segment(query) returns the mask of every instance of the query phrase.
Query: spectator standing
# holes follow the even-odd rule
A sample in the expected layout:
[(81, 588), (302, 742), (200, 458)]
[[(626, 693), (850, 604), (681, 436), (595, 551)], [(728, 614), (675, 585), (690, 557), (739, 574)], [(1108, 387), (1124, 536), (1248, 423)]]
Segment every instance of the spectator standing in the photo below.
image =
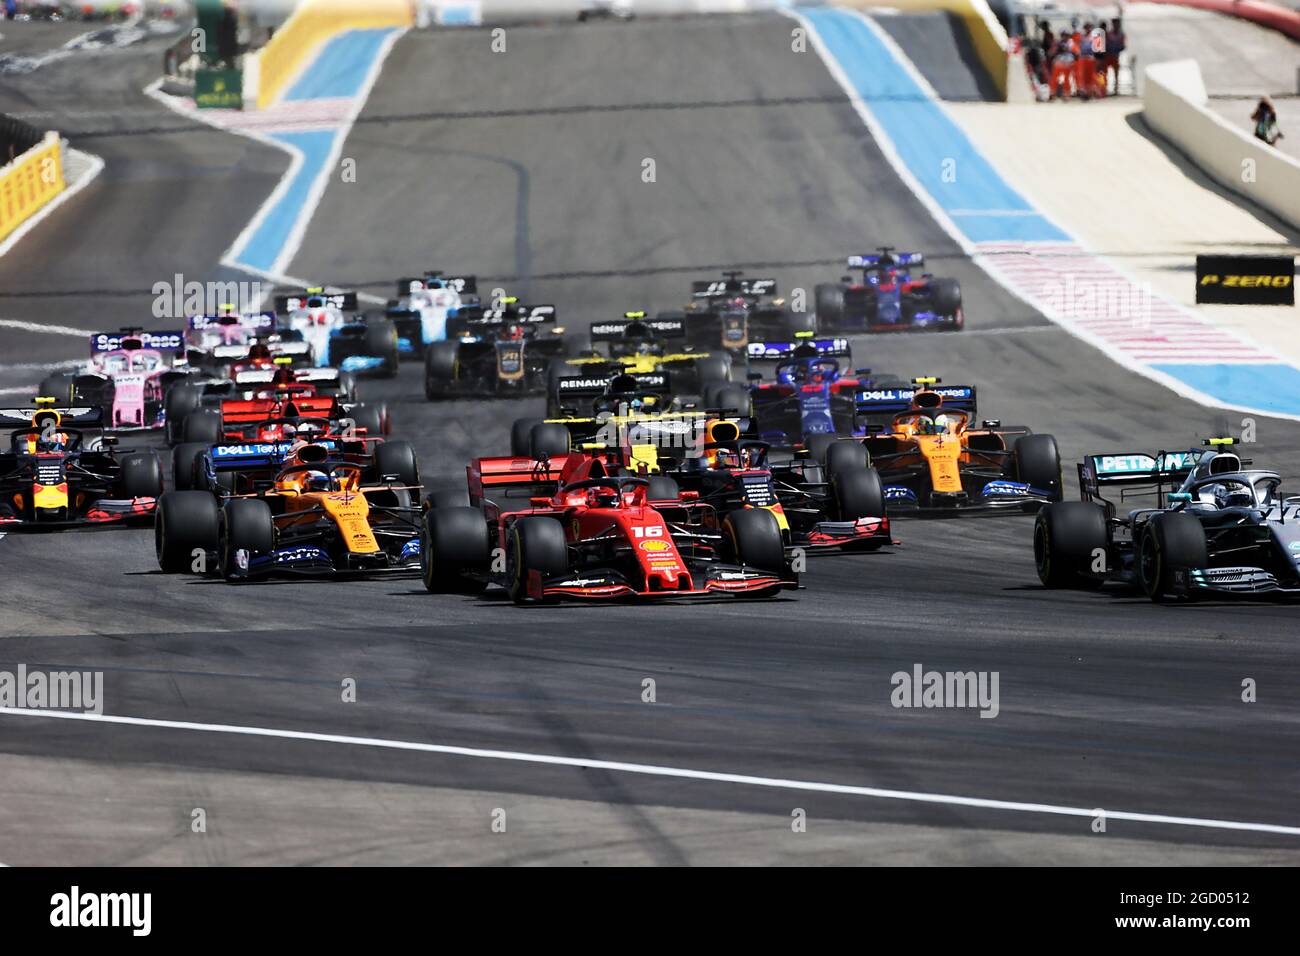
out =
[(1085, 22), (1081, 31), (1076, 34), (1077, 42), (1076, 93), (1084, 99), (1089, 99), (1093, 96), (1095, 89), (1095, 69), (1096, 65), (1091, 44), (1091, 36), (1093, 29), (1091, 22)]
[(1075, 67), (1075, 58), (1069, 36), (1063, 33), (1058, 40), (1052, 60), (1051, 91), (1051, 96), (1054, 100), (1059, 97), (1064, 98), (1071, 94)]
[(1254, 136), (1272, 146), (1283, 136), (1278, 126), (1276, 110), (1268, 97), (1262, 97), (1251, 117), (1255, 124)]
[[(1103, 61), (1103, 73), (1106, 78), (1106, 85), (1113, 95), (1118, 95), (1120, 54), (1125, 50), (1126, 42), (1120, 18), (1115, 18), (1111, 22), (1106, 34), (1105, 57)], [(1114, 73), (1113, 83), (1110, 79), (1112, 69)]]
[(1106, 34), (1103, 23), (1093, 28), (1089, 33), (1087, 42), (1089, 47), (1091, 76), (1092, 81), (1088, 89), (1090, 95), (1101, 97), (1106, 96), (1106, 87), (1107, 81), (1104, 63), (1106, 52)]

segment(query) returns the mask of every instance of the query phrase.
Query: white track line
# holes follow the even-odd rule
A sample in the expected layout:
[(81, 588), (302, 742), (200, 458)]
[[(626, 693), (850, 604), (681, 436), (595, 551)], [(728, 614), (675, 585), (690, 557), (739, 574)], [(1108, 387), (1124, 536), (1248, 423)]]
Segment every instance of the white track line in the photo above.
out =
[(55, 325), (50, 325), (20, 320), (0, 319), (0, 328), (12, 328), (30, 332), (54, 334), (83, 337), (88, 337), (97, 333), (92, 330), (87, 330)]
[(1300, 826), (1294, 826), (1177, 816), (1095, 808), (1087, 808), (846, 785), (643, 764), (373, 738), (243, 726), (57, 711), (0, 708), (0, 715), (53, 718), (132, 726), (273, 738), (417, 752), (617, 772), (769, 788), (850, 795), (920, 803), (961, 806), (1023, 813), (1094, 818), (1101, 812), (1108, 819), (1233, 831), (1245, 831), (1300, 836)]

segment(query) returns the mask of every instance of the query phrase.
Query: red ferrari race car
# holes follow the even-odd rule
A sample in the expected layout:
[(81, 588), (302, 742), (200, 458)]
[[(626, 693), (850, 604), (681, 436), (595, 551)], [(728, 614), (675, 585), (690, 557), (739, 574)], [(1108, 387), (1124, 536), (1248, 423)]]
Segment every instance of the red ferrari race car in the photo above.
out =
[(430, 592), (479, 591), (494, 583), (505, 587), (516, 604), (550, 603), (565, 599), (675, 598), (723, 595), (768, 598), (798, 586), (798, 578), (786, 556), (780, 528), (770, 510), (745, 508), (720, 517), (711, 504), (677, 501), (672, 523), (648, 502), (656, 495), (652, 478), (611, 476), (600, 459), (577, 453), (547, 459), (489, 458), (475, 460), (468, 468), (470, 506), (432, 506), (426, 511), (421, 542), (422, 578)]

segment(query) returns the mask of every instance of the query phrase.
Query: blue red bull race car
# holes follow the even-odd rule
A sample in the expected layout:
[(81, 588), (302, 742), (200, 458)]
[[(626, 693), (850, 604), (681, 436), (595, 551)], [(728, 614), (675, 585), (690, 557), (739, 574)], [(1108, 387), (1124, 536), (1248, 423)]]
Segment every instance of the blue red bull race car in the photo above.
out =
[(960, 284), (956, 279), (935, 277), (927, 273), (912, 274), (924, 265), (924, 255), (916, 252), (896, 252), (886, 245), (877, 254), (852, 256), (848, 260), (848, 269), (862, 271), (861, 279), (846, 275), (837, 283), (817, 284), (815, 291), (816, 326), (818, 333), (917, 331), (960, 331), (964, 325)]

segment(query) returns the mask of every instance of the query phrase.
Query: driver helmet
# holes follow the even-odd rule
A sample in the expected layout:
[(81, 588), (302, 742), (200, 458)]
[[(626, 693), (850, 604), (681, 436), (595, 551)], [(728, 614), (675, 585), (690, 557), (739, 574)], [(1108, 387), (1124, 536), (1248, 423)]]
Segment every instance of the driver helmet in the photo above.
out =
[(1242, 507), (1252, 507), (1256, 505), (1255, 497), (1253, 491), (1239, 484), (1234, 484), (1228, 485), (1216, 485), (1215, 490), (1215, 503), (1219, 508)]
[(741, 457), (740, 452), (735, 449), (722, 447), (716, 450), (714, 461), (715, 467), (722, 469), (729, 468), (737, 468), (741, 467)]
[(312, 470), (306, 473), (305, 484), (308, 490), (315, 492), (327, 492), (332, 490), (332, 483), (329, 475), (324, 472), (317, 470)]

